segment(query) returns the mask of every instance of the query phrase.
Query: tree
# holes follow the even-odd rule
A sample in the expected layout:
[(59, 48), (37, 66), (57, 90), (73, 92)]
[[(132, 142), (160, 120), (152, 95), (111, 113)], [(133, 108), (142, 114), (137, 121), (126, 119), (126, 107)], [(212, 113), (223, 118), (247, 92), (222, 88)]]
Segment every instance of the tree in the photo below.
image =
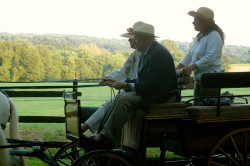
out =
[(39, 53), (35, 47), (27, 43), (28, 42), (20, 41), (22, 42), (18, 42), (16, 46), (16, 50), (17, 56), (20, 56), (20, 66), (21, 66), (25, 69), (24, 74), (20, 77), (20, 81), (34, 81), (43, 80), (45, 72), (44, 71), (44, 66), (41, 60)]
[(21, 66), (14, 66), (12, 69), (12, 76), (11, 81), (21, 81), (21, 79), (20, 79), (24, 74), (25, 76), (25, 69)]
[(239, 64), (240, 63), (240, 59), (239, 55), (235, 54), (230, 57), (232, 61), (232, 64)]
[(227, 56), (223, 55), (222, 58), (222, 66), (225, 71), (228, 71), (230, 69), (231, 59)]
[(184, 58), (185, 54), (182, 50), (181, 51), (175, 41), (169, 40), (163, 40), (162, 43), (162, 45), (166, 47), (172, 55), (174, 60), (175, 65), (176, 65)]
[(248, 58), (247, 62), (250, 63), (250, 49), (248, 52)]
[(124, 63), (126, 59), (123, 54), (122, 54), (119, 52), (116, 52), (112, 53), (105, 57), (105, 60), (103, 66), (103, 75), (105, 75), (115, 70), (120, 68)]
[[(55, 64), (57, 63), (53, 58), (52, 52), (45, 46), (44, 45), (40, 45), (36, 47), (38, 48), (37, 49), (40, 56), (43, 64), (44, 66), (44, 75), (45, 73), (44, 79), (47, 80), (57, 80), (61, 77), (57, 77), (61, 75), (59, 74), (58, 74), (58, 70), (60, 70)], [(60, 73), (60, 71), (59, 72)]]
[(8, 42), (2, 41), (0, 43), (0, 80), (5, 81), (10, 81), (11, 76), (10, 69), (12, 68), (11, 61), (13, 56), (13, 52), (10, 48), (9, 50), (8, 44), (9, 46)]
[(63, 79), (75, 79), (75, 72), (76, 68), (75, 57), (72, 55), (71, 55), (66, 59), (66, 63), (64, 67), (64, 72)]

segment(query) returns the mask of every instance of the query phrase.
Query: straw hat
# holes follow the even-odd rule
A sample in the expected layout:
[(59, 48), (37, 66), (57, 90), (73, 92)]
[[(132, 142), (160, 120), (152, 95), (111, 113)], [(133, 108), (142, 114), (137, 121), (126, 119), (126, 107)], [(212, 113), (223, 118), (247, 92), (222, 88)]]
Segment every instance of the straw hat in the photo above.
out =
[(153, 25), (145, 23), (141, 21), (136, 22), (133, 26), (133, 32), (131, 33), (136, 34), (142, 34), (151, 36), (155, 36), (154, 27)]
[(137, 34), (142, 34), (156, 37), (154, 33), (154, 26), (150, 24), (145, 23), (141, 21), (137, 21), (139, 22), (134, 23), (133, 28), (128, 28), (127, 30), (128, 32), (121, 35), (120, 36), (127, 38), (134, 38), (134, 35)]
[(124, 33), (120, 35), (121, 37), (130, 38), (134, 38), (134, 35), (132, 34), (133, 30), (133, 28), (128, 28), (127, 31), (127, 33)]
[(206, 7), (200, 7), (196, 12), (194, 11), (189, 11), (188, 13), (190, 16), (197, 17), (201, 18), (209, 22), (210, 23), (215, 24), (214, 18), (214, 14), (213, 10), (210, 9)]

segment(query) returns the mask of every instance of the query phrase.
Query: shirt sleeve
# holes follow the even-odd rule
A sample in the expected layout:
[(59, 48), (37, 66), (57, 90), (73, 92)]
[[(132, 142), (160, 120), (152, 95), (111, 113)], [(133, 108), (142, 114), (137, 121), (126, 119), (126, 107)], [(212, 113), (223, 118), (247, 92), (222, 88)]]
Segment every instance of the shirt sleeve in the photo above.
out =
[(218, 56), (222, 56), (221, 55), (222, 41), (220, 35), (217, 33), (210, 33), (212, 34), (208, 36), (207, 43), (205, 47), (206, 47), (206, 51), (204, 56), (199, 60), (196, 62), (195, 63), (198, 67), (200, 69), (206, 68), (206, 67), (211, 65), (218, 57)]
[(190, 53), (190, 49), (188, 53), (183, 59), (182, 59), (180, 63), (184, 65), (185, 66), (187, 66), (191, 64), (192, 60), (191, 54)]
[(124, 64), (121, 68), (114, 71), (106, 75), (105, 76), (105, 77), (109, 77), (119, 80), (126, 80), (128, 76), (131, 69), (131, 65), (133, 64), (133, 52), (127, 59)]

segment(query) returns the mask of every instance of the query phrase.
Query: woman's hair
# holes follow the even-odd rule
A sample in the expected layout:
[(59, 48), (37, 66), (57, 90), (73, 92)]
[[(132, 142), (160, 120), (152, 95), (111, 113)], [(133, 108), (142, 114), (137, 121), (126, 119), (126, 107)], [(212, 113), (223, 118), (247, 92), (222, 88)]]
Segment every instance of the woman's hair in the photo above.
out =
[(224, 46), (225, 36), (225, 35), (221, 28), (216, 24), (212, 24), (214, 25), (211, 25), (211, 28), (215, 30), (220, 34), (222, 41), (222, 42)]
[(201, 18), (198, 17), (198, 18), (207, 24), (209, 30), (215, 30), (220, 34), (222, 41), (222, 42), (224, 46), (225, 36), (225, 35), (221, 28), (216, 24), (214, 23), (209, 22), (205, 19)]

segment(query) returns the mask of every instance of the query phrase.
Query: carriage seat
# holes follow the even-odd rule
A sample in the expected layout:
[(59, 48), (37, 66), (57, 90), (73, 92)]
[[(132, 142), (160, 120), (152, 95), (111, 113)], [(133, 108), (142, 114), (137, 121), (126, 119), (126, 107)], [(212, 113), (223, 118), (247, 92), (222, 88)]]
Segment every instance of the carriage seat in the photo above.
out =
[[(184, 118), (188, 116), (187, 112), (185, 110), (185, 106), (187, 106), (183, 103), (177, 102), (174, 103), (167, 103), (155, 104), (151, 104), (148, 114), (145, 117), (146, 120), (169, 119), (178, 118)], [(178, 87), (179, 92), (181, 93), (181, 89), (182, 90), (186, 88), (184, 87), (190, 83), (190, 75), (188, 74), (184, 74), (183, 70), (181, 68), (180, 70), (176, 70), (177, 81)]]
[[(221, 93), (221, 88), (237, 88), (250, 87), (250, 72), (227, 72), (223, 73), (205, 73), (201, 76), (201, 80), (200, 83), (203, 88), (217, 88), (218, 90), (218, 96), (210, 96), (210, 98), (212, 98), (216, 97), (219, 101), (217, 105), (218, 106), (195, 106), (187, 107), (186, 109), (189, 114), (190, 117), (194, 119), (198, 120), (198, 122), (207, 122), (212, 121), (210, 122), (232, 121), (249, 120), (250, 118), (250, 104), (232, 104), (228, 106), (224, 106), (220, 105)], [(205, 97), (209, 98), (209, 95)], [(250, 96), (248, 95), (242, 95), (245, 96)]]
[(205, 119), (209, 120), (209, 118), (212, 122), (212, 119), (223, 120), (228, 121), (235, 120), (239, 120), (250, 119), (250, 104), (232, 104), (228, 106), (220, 106), (220, 114), (218, 117), (217, 113), (216, 108), (217, 110), (217, 106), (195, 106), (187, 107), (186, 110), (191, 118), (196, 119), (201, 119), (205, 120)]
[(163, 119), (183, 118), (188, 116), (188, 115), (185, 109), (186, 105), (183, 103), (175, 102), (177, 103), (171, 103), (153, 104), (151, 105), (148, 113), (145, 118), (148, 120)]

